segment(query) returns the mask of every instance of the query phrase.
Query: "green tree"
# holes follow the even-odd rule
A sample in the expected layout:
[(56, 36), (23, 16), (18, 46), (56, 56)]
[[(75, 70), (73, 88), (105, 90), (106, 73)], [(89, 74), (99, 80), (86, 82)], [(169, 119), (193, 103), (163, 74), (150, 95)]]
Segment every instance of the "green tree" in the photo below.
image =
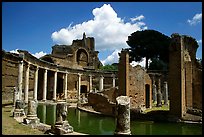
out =
[(114, 71), (118, 70), (118, 66), (117, 63), (113, 63), (112, 65), (108, 65), (110, 64), (103, 66), (100, 67), (101, 70)]
[(146, 64), (145, 67), (147, 70), (148, 66), (148, 60), (151, 59), (158, 58), (158, 59), (163, 61), (166, 63), (170, 62), (168, 60), (169, 57), (168, 50), (170, 43), (171, 38), (157, 31), (153, 30), (143, 30), (141, 31), (137, 31), (128, 36), (127, 44), (131, 47), (130, 50), (131, 50), (130, 55), (130, 61), (141, 61), (145, 56), (146, 60)]

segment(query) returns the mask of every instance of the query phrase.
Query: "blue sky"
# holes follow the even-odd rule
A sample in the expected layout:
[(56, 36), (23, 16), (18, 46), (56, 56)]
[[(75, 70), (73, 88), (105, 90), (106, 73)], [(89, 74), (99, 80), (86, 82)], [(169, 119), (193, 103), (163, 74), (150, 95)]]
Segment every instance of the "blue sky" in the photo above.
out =
[(177, 33), (191, 36), (197, 40), (199, 47), (196, 54), (197, 58), (202, 58), (202, 2), (2, 2), (2, 49), (9, 51), (14, 52), (18, 49), (26, 50), (32, 54), (38, 57), (46, 54), (50, 54), (52, 50), (52, 46), (55, 44), (65, 44), (70, 45), (74, 39), (81, 39), (84, 31), (88, 37), (95, 37), (95, 47), (99, 52), (99, 58), (103, 64), (111, 64), (118, 61), (118, 53), (123, 48), (127, 48), (128, 46), (125, 41), (130, 34), (138, 30), (153, 29), (158, 31), (170, 37), (172, 33)]

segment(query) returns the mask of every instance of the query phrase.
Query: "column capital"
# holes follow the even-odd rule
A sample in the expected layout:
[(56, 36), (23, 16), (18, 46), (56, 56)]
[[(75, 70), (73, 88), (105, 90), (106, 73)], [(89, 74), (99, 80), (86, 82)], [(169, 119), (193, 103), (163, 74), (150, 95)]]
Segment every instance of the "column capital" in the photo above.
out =
[(102, 75), (100, 75), (100, 78), (104, 78), (104, 76)]
[(82, 74), (81, 73), (77, 73), (77, 75), (81, 77)]

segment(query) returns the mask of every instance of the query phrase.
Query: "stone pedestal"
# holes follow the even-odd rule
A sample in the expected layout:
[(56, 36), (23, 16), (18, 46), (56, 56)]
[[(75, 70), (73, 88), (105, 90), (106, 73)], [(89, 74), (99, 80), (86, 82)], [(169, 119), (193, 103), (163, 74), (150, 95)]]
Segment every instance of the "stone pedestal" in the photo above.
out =
[(72, 133), (73, 131), (73, 127), (69, 125), (68, 121), (67, 120), (67, 107), (66, 103), (63, 103), (61, 102), (57, 104), (57, 117), (56, 122), (54, 126), (51, 126), (51, 131), (52, 133), (57, 135), (61, 135), (69, 133)]
[(20, 117), (25, 116), (24, 106), (24, 102), (21, 100), (16, 100), (15, 107), (13, 114), (13, 117)]
[(24, 123), (27, 124), (34, 126), (40, 123), (40, 121), (38, 117), (37, 116), (37, 112), (36, 114), (37, 108), (37, 102), (33, 100), (29, 100), (28, 103), (28, 111), (27, 116), (28, 117), (24, 118)]
[(116, 98), (117, 112), (117, 122), (116, 129), (114, 134), (117, 135), (131, 135), (130, 126), (130, 98), (127, 96), (120, 96)]

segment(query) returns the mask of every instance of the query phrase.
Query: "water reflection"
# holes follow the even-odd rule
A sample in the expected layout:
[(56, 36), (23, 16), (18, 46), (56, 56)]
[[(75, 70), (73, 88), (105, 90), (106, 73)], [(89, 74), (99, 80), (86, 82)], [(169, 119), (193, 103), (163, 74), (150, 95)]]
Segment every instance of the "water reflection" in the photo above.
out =
[[(115, 130), (116, 125), (115, 120), (113, 117), (108, 117), (95, 114), (89, 113), (72, 108), (68, 108), (68, 114), (67, 119), (69, 123), (74, 129), (74, 131), (80, 132), (93, 135), (113, 135)], [(202, 125), (193, 124), (173, 123), (157, 123), (150, 121), (131, 121), (131, 134), (134, 135), (202, 135)], [(45, 105), (39, 104), (37, 110), (37, 114), (40, 119), (41, 122), (44, 123), (51, 125), (54, 125), (56, 120), (56, 105)]]

